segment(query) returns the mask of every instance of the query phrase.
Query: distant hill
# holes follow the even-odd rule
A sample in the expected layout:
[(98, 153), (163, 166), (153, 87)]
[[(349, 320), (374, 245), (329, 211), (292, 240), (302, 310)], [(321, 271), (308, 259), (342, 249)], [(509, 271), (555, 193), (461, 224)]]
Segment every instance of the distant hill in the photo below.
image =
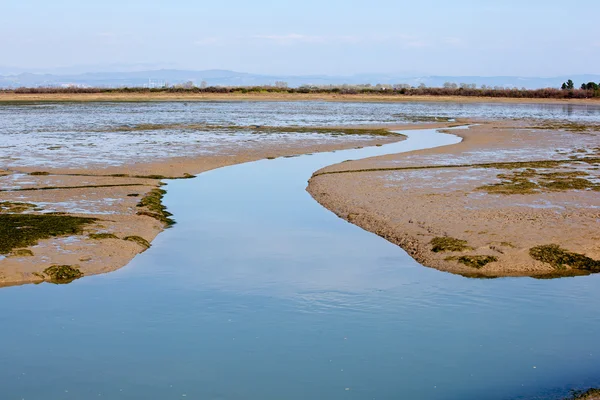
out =
[(122, 87), (159, 86), (163, 84), (179, 84), (190, 81), (197, 85), (204, 81), (211, 86), (241, 86), (272, 85), (277, 81), (286, 81), (291, 88), (303, 85), (379, 84), (407, 84), (413, 86), (424, 84), (429, 87), (441, 87), (445, 82), (474, 84), (480, 85), (535, 89), (550, 87), (557, 88), (568, 79), (572, 79), (578, 88), (583, 82), (600, 82), (600, 75), (579, 75), (542, 78), (507, 76), (404, 76), (389, 74), (362, 74), (347, 76), (312, 75), (304, 76), (276, 76), (245, 73), (226, 70), (209, 70), (199, 71), (168, 69), (127, 72), (97, 72), (73, 74), (46, 74), (25, 72), (11, 75), (0, 75), (0, 88), (78, 85), (92, 87)]

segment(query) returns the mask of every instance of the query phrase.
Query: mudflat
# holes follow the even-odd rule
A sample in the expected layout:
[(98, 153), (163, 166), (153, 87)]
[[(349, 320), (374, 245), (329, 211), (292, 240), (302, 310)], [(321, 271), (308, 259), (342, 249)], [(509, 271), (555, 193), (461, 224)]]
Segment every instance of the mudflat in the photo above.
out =
[[(232, 134), (212, 135), (220, 128), (192, 126), (182, 127), (178, 124), (166, 129), (205, 130), (211, 134), (207, 141), (189, 141), (189, 135), (179, 143), (175, 137), (170, 138), (171, 151), (160, 151), (165, 145), (148, 140), (149, 131), (166, 127), (138, 126), (127, 128), (135, 139), (127, 143), (132, 152), (125, 148), (115, 152), (100, 143), (90, 152), (87, 146), (70, 146), (68, 151), (62, 151), (63, 142), (50, 142), (41, 147), (9, 146), (3, 150), (4, 161), (0, 176), (0, 218), (3, 223), (2, 240), (10, 238), (0, 250), (0, 286), (5, 286), (46, 281), (65, 283), (82, 276), (113, 271), (127, 264), (131, 259), (151, 246), (152, 240), (163, 230), (171, 225), (174, 219), (162, 205), (167, 179), (188, 179), (199, 173), (212, 169), (245, 162), (304, 154), (386, 144), (404, 139), (380, 126), (349, 127), (253, 127), (253, 133), (232, 138)], [(402, 125), (407, 129), (423, 127), (419, 125)], [(440, 127), (451, 125), (444, 123), (430, 125)]]
[(600, 125), (513, 120), (509, 121), (483, 121), (464, 130), (447, 131), (463, 138), (462, 142), (451, 146), (347, 162), (328, 167), (316, 172), (310, 181), (308, 190), (316, 200), (339, 216), (400, 246), (425, 266), (471, 277), (529, 276), (545, 278), (600, 272)]

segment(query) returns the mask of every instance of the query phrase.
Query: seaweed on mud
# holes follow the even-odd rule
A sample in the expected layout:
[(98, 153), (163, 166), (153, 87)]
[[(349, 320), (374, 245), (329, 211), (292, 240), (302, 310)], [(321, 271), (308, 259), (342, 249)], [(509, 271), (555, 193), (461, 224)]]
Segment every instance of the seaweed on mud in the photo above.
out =
[(545, 182), (540, 183), (541, 186), (547, 189), (554, 191), (576, 190), (595, 189), (599, 187), (600, 185), (594, 183), (586, 179), (582, 178), (571, 178), (567, 179), (557, 179)]
[(53, 265), (42, 272), (49, 277), (52, 283), (61, 284), (66, 284), (80, 278), (84, 275), (77, 266), (63, 265)]
[(454, 238), (450, 237), (435, 237), (430, 243), (432, 246), (432, 251), (437, 253), (440, 252), (460, 252), (473, 249), (469, 246), (468, 247), (467, 241)]
[(45, 176), (50, 175), (50, 173), (45, 171), (37, 171), (29, 173), (29, 175), (34, 176)]
[(123, 238), (123, 240), (128, 241), (134, 242), (138, 244), (146, 249), (150, 248), (151, 246), (150, 242), (149, 242), (145, 239), (139, 236), (134, 236), (136, 235), (132, 236), (128, 236)]
[(425, 122), (429, 122), (433, 123), (438, 122), (448, 122), (456, 119), (451, 117), (433, 116), (416, 115), (405, 113), (398, 113), (391, 116), (401, 118), (407, 121), (412, 123)]
[(496, 176), (503, 182), (478, 187), (477, 190), (485, 191), (491, 194), (530, 194), (545, 191), (587, 190), (588, 189), (596, 190), (600, 189), (600, 185), (581, 177), (589, 175), (585, 172), (581, 171), (540, 173), (530, 168), (523, 171), (515, 172), (511, 174), (500, 174)]
[(168, 212), (166, 208), (162, 203), (163, 198), (166, 193), (164, 189), (154, 188), (144, 196), (136, 206), (144, 209), (137, 212), (137, 215), (145, 215), (156, 219), (164, 223), (167, 227), (175, 224), (175, 221), (171, 218), (172, 214)]
[(456, 259), (458, 262), (473, 268), (479, 269), (490, 263), (498, 261), (498, 258), (494, 256), (475, 255), (471, 256), (461, 256)]
[(185, 172), (182, 176), (167, 176), (158, 174), (140, 175), (131, 175), (123, 173), (107, 174), (96, 174), (74, 173), (66, 173), (64, 174), (56, 174), (54, 175), (67, 176), (75, 176), (98, 177), (103, 177), (126, 178), (145, 179), (162, 180), (166, 179), (171, 180), (188, 179), (195, 178), (196, 176)]
[(571, 252), (562, 248), (556, 244), (550, 244), (533, 247), (529, 251), (530, 256), (534, 259), (551, 265), (558, 270), (564, 269), (568, 266), (574, 269), (577, 269), (594, 272), (600, 272), (600, 260), (596, 260), (581, 254)]
[(149, 175), (138, 175), (130, 176), (134, 178), (148, 179), (161, 180), (165, 179), (169, 179), (170, 178), (163, 175), (153, 174)]
[(34, 256), (33, 252), (31, 250), (27, 249), (15, 249), (17, 250), (13, 250), (10, 254), (10, 257), (30, 257)]
[(592, 124), (585, 124), (573, 122), (561, 121), (549, 121), (538, 125), (526, 127), (522, 129), (548, 130), (561, 130), (569, 132), (582, 133), (587, 133), (593, 131), (600, 131), (600, 125)]
[(89, 238), (95, 240), (114, 239), (119, 239), (117, 236), (111, 233), (94, 233), (88, 235)]
[(596, 388), (592, 388), (590, 389), (585, 391), (581, 390), (573, 390), (570, 397), (563, 399), (566, 400), (596, 400), (600, 399), (600, 389)]
[(535, 193), (540, 188), (537, 184), (526, 179), (512, 179), (514, 180), (500, 182), (500, 183), (481, 186), (476, 189), (481, 190), (491, 194), (528, 194)]
[(15, 249), (28, 247), (37, 244), (39, 240), (53, 237), (73, 235), (81, 234), (84, 227), (97, 221), (97, 218), (79, 217), (64, 215), (51, 215), (45, 214), (41, 215), (21, 214), (0, 214), (0, 254), (7, 254)]
[(29, 203), (17, 202), (4, 201), (0, 203), (0, 213), (8, 213), (19, 214), (28, 211), (32, 211), (38, 209), (37, 205)]
[(70, 186), (60, 186), (38, 187), (27, 188), (9, 189), (4, 189), (0, 190), (0, 192), (9, 192), (32, 191), (55, 190), (81, 189), (96, 188), (126, 187), (133, 186), (146, 186), (142, 184), (105, 184), (103, 185), (92, 185)]
[[(329, 171), (325, 171), (314, 173), (313, 177), (324, 175), (350, 173), (372, 172), (391, 171), (405, 171), (416, 170), (439, 169), (468, 168), (484, 168), (507, 169), (538, 168), (555, 168), (565, 164), (574, 164), (574, 159), (563, 159), (561, 160), (550, 160), (528, 161), (507, 162), (485, 163), (465, 164), (443, 165), (434, 165), (418, 166), (400, 167), (370, 168), (350, 170)], [(577, 158), (576, 161), (594, 165), (600, 163), (600, 157), (588, 157), (584, 158)]]
[(110, 131), (122, 131), (126, 132), (133, 131), (142, 131), (174, 129), (197, 131), (206, 131), (227, 133), (240, 132), (245, 132), (261, 134), (300, 133), (312, 133), (336, 135), (357, 135), (380, 136), (399, 136), (399, 135), (384, 128), (341, 127), (320, 127), (298, 126), (265, 126), (253, 125), (247, 126), (225, 125), (193, 124), (188, 124), (176, 123), (174, 124), (148, 124), (128, 125), (109, 128)]

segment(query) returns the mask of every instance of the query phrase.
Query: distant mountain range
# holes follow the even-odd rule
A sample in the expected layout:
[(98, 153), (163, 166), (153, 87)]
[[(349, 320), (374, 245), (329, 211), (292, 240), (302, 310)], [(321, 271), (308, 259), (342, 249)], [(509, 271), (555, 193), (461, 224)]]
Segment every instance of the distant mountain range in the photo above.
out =
[(122, 87), (160, 86), (164, 84), (180, 84), (191, 81), (196, 85), (206, 82), (210, 86), (241, 86), (272, 85), (277, 81), (286, 82), (291, 88), (304, 85), (379, 84), (407, 84), (413, 86), (424, 84), (429, 87), (441, 87), (446, 82), (495, 86), (533, 89), (551, 87), (557, 88), (568, 79), (572, 79), (578, 88), (583, 82), (600, 82), (600, 75), (581, 75), (550, 77), (541, 78), (537, 77), (495, 76), (486, 77), (482, 76), (405, 76), (390, 74), (360, 74), (349, 76), (310, 75), (304, 76), (287, 76), (263, 75), (222, 70), (209, 70), (199, 71), (168, 69), (120, 72), (103, 72), (68, 74), (47, 74), (26, 72), (9, 75), (0, 75), (0, 88), (34, 87), (47, 86)]

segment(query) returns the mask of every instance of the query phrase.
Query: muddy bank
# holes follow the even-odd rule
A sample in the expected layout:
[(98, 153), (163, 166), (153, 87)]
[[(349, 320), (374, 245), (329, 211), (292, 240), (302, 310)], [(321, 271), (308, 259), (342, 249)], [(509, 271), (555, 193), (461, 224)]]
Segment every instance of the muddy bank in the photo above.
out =
[[(80, 155), (73, 151), (63, 157), (55, 156), (52, 149), (36, 156), (36, 161), (47, 159), (53, 162), (42, 165), (27, 165), (28, 149), (11, 148), (10, 161), (3, 162), (0, 174), (0, 217), (14, 225), (11, 231), (0, 231), (0, 235), (13, 236), (24, 227), (35, 231), (30, 239), (3, 249), (0, 259), (0, 286), (47, 281), (66, 283), (74, 278), (113, 271), (125, 265), (136, 255), (146, 250), (157, 235), (170, 224), (171, 220), (186, 216), (171, 216), (162, 207), (160, 198), (168, 188), (164, 183), (169, 179), (187, 179), (207, 170), (245, 162), (304, 154), (386, 144), (402, 140), (402, 136), (395, 134), (374, 134), (373, 130), (398, 129), (398, 126), (368, 126), (352, 130), (346, 134), (309, 134), (290, 140), (283, 140), (275, 134), (255, 143), (219, 141), (216, 137), (209, 154), (198, 150), (198, 155), (159, 157), (150, 161), (143, 153), (132, 153), (125, 163), (118, 153), (104, 164), (99, 164), (94, 157), (89, 157), (87, 164), (84, 152)], [(52, 226), (68, 225), (72, 218), (83, 218), (85, 223), (71, 227), (65, 232), (53, 231)], [(53, 266), (68, 267), (76, 272), (58, 274), (52, 270)], [(55, 218), (50, 229), (43, 218)], [(403, 125), (403, 128), (418, 129), (424, 125)], [(429, 125), (439, 127), (451, 125), (446, 123)], [(31, 220), (30, 216), (40, 216), (43, 220)]]
[(570, 124), (536, 123), (532, 121), (510, 121), (506, 122), (486, 122), (468, 129), (451, 132), (464, 138), (461, 143), (446, 147), (348, 162), (328, 167), (316, 173), (310, 181), (308, 191), (323, 205), (341, 217), (400, 246), (422, 264), (445, 271), (475, 277), (527, 276), (548, 277), (583, 274), (600, 271), (600, 154), (599, 127)]

